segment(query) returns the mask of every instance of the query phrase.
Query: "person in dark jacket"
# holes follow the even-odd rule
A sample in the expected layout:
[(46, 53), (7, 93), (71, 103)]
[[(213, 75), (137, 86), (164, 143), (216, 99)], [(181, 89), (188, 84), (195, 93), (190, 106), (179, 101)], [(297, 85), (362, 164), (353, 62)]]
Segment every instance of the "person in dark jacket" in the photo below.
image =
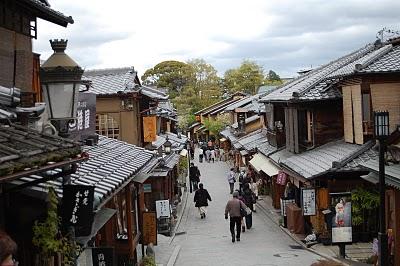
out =
[(194, 197), (195, 207), (197, 207), (199, 211), (201, 219), (205, 218), (206, 216), (206, 208), (208, 205), (208, 201), (212, 201), (210, 196), (207, 190), (203, 188), (203, 184), (201, 182), (199, 185), (199, 188), (195, 193)]
[(192, 183), (194, 191), (198, 189), (198, 184), (200, 181), (200, 172), (197, 166), (194, 165), (194, 163), (191, 163), (191, 165), (189, 169), (189, 178), (191, 183)]
[[(250, 190), (250, 186), (247, 182), (246, 184), (245, 182), (242, 197), (243, 195), (244, 202), (248, 208), (250, 208), (253, 212), (254, 210), (253, 205), (255, 202), (255, 196), (251, 189)], [(246, 228), (249, 229), (252, 227), (252, 213), (251, 213), (246, 216), (245, 217)]]

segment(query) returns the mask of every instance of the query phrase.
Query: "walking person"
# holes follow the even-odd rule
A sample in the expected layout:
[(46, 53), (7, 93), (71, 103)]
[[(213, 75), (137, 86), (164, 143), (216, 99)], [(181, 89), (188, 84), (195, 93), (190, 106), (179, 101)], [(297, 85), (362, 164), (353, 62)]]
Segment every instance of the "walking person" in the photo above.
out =
[(210, 149), (210, 162), (212, 160), (213, 163), (215, 163), (216, 156), (215, 151), (213, 148), (211, 151)]
[(198, 188), (198, 184), (200, 181), (200, 177), (201, 175), (199, 170), (197, 166), (194, 165), (194, 163), (191, 163), (191, 165), (189, 169), (189, 179), (193, 186), (193, 190), (196, 191)]
[(194, 197), (195, 207), (197, 207), (198, 208), (201, 219), (206, 218), (206, 208), (208, 205), (208, 201), (212, 201), (210, 196), (207, 190), (203, 188), (203, 184), (201, 183), (199, 184), (199, 188), (195, 193)]
[(199, 162), (202, 163), (203, 162), (203, 158), (204, 156), (202, 147), (200, 147), (199, 150)]
[[(230, 230), (232, 238), (232, 242), (239, 241), (240, 241), (241, 227), (241, 220), (242, 220), (240, 208), (246, 208), (246, 206), (243, 202), (238, 199), (239, 195), (240, 194), (236, 191), (234, 192), (233, 193), (233, 197), (227, 202), (225, 210), (225, 219), (228, 219), (228, 215), (229, 213), (230, 221)], [(236, 227), (236, 239), (235, 236), (235, 225)]]
[(210, 149), (207, 149), (206, 152), (206, 158), (207, 162), (211, 163), (210, 162), (211, 157), (211, 153)]
[(228, 174), (227, 178), (230, 188), (230, 194), (232, 194), (234, 189), (234, 184), (236, 181), (235, 177), (236, 173), (235, 174), (234, 168), (231, 168), (229, 173)]
[[(245, 205), (253, 212), (254, 210), (253, 205), (255, 202), (255, 196), (253, 192), (251, 191), (249, 183), (247, 183), (244, 185), (243, 192), (243, 197)], [(249, 229), (252, 227), (252, 213), (245, 215), (245, 220), (246, 228)]]

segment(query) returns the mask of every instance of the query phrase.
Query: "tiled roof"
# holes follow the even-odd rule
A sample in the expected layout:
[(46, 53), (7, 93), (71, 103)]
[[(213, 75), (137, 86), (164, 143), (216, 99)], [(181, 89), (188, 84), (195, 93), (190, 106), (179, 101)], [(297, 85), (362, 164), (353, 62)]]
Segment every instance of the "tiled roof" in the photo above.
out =
[(140, 84), (136, 83), (137, 74), (131, 66), (127, 68), (104, 69), (90, 70), (86, 70), (83, 75), (82, 79), (86, 79), (91, 81), (92, 83), (88, 91), (99, 95), (109, 95), (116, 94), (119, 92), (123, 92), (126, 90), (138, 90)]
[(70, 158), (74, 158), (81, 153), (81, 148), (79, 144), (71, 140), (62, 138), (55, 136), (40, 133), (31, 129), (13, 124), (9, 126), (0, 124), (0, 177), (10, 176), (19, 172), (24, 172), (29, 170), (38, 169), (51, 163), (52, 164), (63, 161)]
[(43, 19), (54, 23), (65, 27), (69, 24), (67, 23), (73, 24), (74, 22), (73, 18), (70, 16), (66, 16), (62, 13), (58, 11), (52, 9), (48, 4), (38, 0), (19, 0), (20, 3), (24, 2), (33, 8), (31, 12), (38, 17)]
[(277, 148), (273, 146), (267, 141), (268, 142), (265, 142), (257, 146), (257, 150), (261, 153), (266, 156), (268, 156), (277, 150)]
[[(125, 142), (108, 138), (103, 136), (99, 136), (99, 141), (97, 145), (93, 146), (84, 146), (83, 150), (89, 154), (89, 158), (86, 162), (80, 163), (76, 173), (71, 175), (71, 184), (82, 185), (95, 185), (95, 208), (110, 198), (115, 190), (123, 186), (133, 178), (155, 155), (151, 152)], [(32, 186), (31, 189), (41, 191), (46, 191), (46, 187), (50, 184), (54, 186), (58, 195), (62, 198), (62, 184), (60, 179)], [(39, 176), (30, 176), (19, 180), (12, 183), (19, 184), (31, 181)]]
[(354, 52), (329, 63), (307, 73), (281, 86), (269, 94), (262, 98), (262, 102), (277, 101), (286, 101), (295, 100), (311, 89), (317, 86), (327, 78), (333, 72), (362, 57), (373, 49), (374, 49), (374, 45), (368, 45)]
[(187, 137), (185, 135), (181, 135), (179, 138), (177, 134), (170, 132), (166, 132), (165, 134), (161, 134), (158, 136), (157, 137), (156, 141), (152, 142), (152, 146), (156, 149), (157, 149), (165, 143), (166, 141), (167, 136), (172, 145), (172, 149), (182, 150), (185, 146), (187, 141)]
[(234, 96), (245, 96), (245, 94), (239, 92), (234, 94), (228, 98), (220, 101), (202, 109), (196, 112), (195, 115), (203, 114), (208, 113), (211, 111), (209, 110), (214, 110), (219, 108), (227, 103), (230, 104), (239, 100), (241, 99), (239, 99), (233, 100)]
[(335, 167), (331, 164), (334, 162), (339, 162), (347, 158), (357, 151), (362, 147), (361, 145), (351, 144), (347, 143), (342, 140), (338, 141), (334, 141), (309, 151), (304, 152), (299, 154), (294, 154), (280, 161), (280, 164), (292, 170), (307, 179), (315, 177), (324, 173)]
[(140, 86), (137, 77), (137, 72), (131, 66), (126, 68), (102, 69), (90, 70), (86, 70), (83, 75), (82, 79), (90, 80), (92, 82), (89, 91), (98, 95), (112, 95), (120, 93), (137, 92), (142, 94), (150, 98), (161, 100), (168, 100), (168, 95), (161, 91), (154, 88), (144, 86)]
[(267, 138), (266, 132), (264, 129), (260, 129), (246, 135), (238, 139), (238, 143), (246, 150), (249, 151), (253, 150), (259, 145), (264, 142), (268, 141)]
[(173, 169), (176, 164), (177, 166), (177, 162), (178, 163), (180, 159), (180, 155), (175, 153), (168, 155), (165, 159), (165, 167), (170, 168), (168, 169)]
[(189, 126), (188, 129), (191, 129), (197, 126), (201, 125), (201, 123), (199, 122), (195, 122), (195, 123)]
[(213, 115), (222, 112), (227, 106), (240, 100), (241, 99), (231, 99), (224, 102), (219, 103), (219, 104), (214, 106), (201, 114), (205, 115), (209, 114)]
[[(385, 181), (386, 185), (392, 186), (398, 189), (400, 189), (400, 165), (398, 164), (391, 164), (385, 166)], [(372, 175), (374, 177), (375, 181), (379, 182), (379, 160), (377, 159), (372, 159), (367, 161), (360, 164), (361, 166), (366, 168), (372, 172), (373, 173), (371, 173), (367, 175)]]
[(396, 72), (400, 72), (400, 45), (396, 45), (392, 50), (388, 52), (384, 55), (364, 68), (358, 71), (358, 72), (363, 73), (375, 73)]
[(340, 92), (336, 86), (337, 80), (333, 79), (335, 80), (326, 80), (320, 83), (311, 89), (305, 92), (297, 98), (299, 99), (297, 100), (306, 101), (320, 100), (331, 99), (340, 99), (342, 96)]
[(232, 132), (231, 133), (231, 129), (232, 128), (228, 127), (226, 128), (222, 131), (220, 132), (220, 136), (221, 135), (226, 138), (230, 140), (230, 141), (235, 140), (236, 140), (236, 138)]
[(248, 96), (228, 105), (225, 109), (225, 111), (233, 111), (237, 108), (239, 108), (251, 102), (254, 97), (255, 96)]

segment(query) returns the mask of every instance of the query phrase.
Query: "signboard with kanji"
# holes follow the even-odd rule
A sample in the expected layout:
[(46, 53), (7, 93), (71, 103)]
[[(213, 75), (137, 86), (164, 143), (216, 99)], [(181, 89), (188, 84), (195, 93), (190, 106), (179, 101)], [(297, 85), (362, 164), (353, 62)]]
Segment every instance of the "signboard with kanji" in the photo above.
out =
[(63, 201), (62, 205), (63, 215), (63, 222), (68, 225), (75, 227), (75, 232), (76, 236), (88, 236), (91, 232), (91, 228), (93, 220), (93, 212), (94, 190), (94, 186), (76, 185), (64, 185), (63, 190)]
[(93, 266), (111, 266), (115, 265), (114, 262), (114, 248), (108, 247), (94, 247), (96, 248), (92, 248), (92, 258)]
[(77, 110), (77, 117), (73, 123), (69, 124), (69, 130), (70, 138), (80, 141), (85, 139), (89, 136), (95, 135), (96, 125), (96, 95), (92, 93), (84, 93), (80, 92), (78, 97)]
[(244, 132), (245, 130), (245, 125), (246, 113), (242, 112), (238, 113), (237, 113), (238, 129), (239, 132)]
[(316, 215), (316, 192), (314, 188), (303, 188), (301, 189), (301, 193), (302, 195), (301, 200), (303, 215), (306, 216), (311, 216)]
[(280, 201), (281, 209), (281, 215), (283, 216), (287, 216), (286, 212), (286, 208), (288, 204), (293, 203), (295, 203), (295, 199), (282, 199), (281, 197)]
[(154, 245), (157, 245), (157, 221), (156, 212), (144, 212), (143, 215), (143, 227), (142, 231), (143, 237), (142, 242), (143, 245), (147, 245), (151, 243)]
[(155, 141), (157, 137), (156, 132), (157, 134), (156, 116), (146, 116), (144, 117), (143, 118), (143, 123), (144, 141), (147, 142), (151, 142)]
[(161, 217), (168, 218), (170, 218), (171, 213), (170, 208), (169, 200), (160, 200), (156, 201), (156, 207), (157, 219)]
[(287, 174), (285, 172), (281, 171), (279, 171), (277, 176), (277, 180), (276, 183), (280, 185), (286, 185)]

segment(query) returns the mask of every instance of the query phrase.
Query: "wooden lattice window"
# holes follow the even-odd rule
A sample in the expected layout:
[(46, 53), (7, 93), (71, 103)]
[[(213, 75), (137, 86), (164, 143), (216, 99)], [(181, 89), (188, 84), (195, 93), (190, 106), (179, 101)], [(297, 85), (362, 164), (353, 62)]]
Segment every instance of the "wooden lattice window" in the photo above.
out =
[(100, 134), (101, 135), (106, 136), (110, 138), (119, 139), (120, 132), (119, 123), (115, 120), (111, 114), (96, 114), (96, 133)]

